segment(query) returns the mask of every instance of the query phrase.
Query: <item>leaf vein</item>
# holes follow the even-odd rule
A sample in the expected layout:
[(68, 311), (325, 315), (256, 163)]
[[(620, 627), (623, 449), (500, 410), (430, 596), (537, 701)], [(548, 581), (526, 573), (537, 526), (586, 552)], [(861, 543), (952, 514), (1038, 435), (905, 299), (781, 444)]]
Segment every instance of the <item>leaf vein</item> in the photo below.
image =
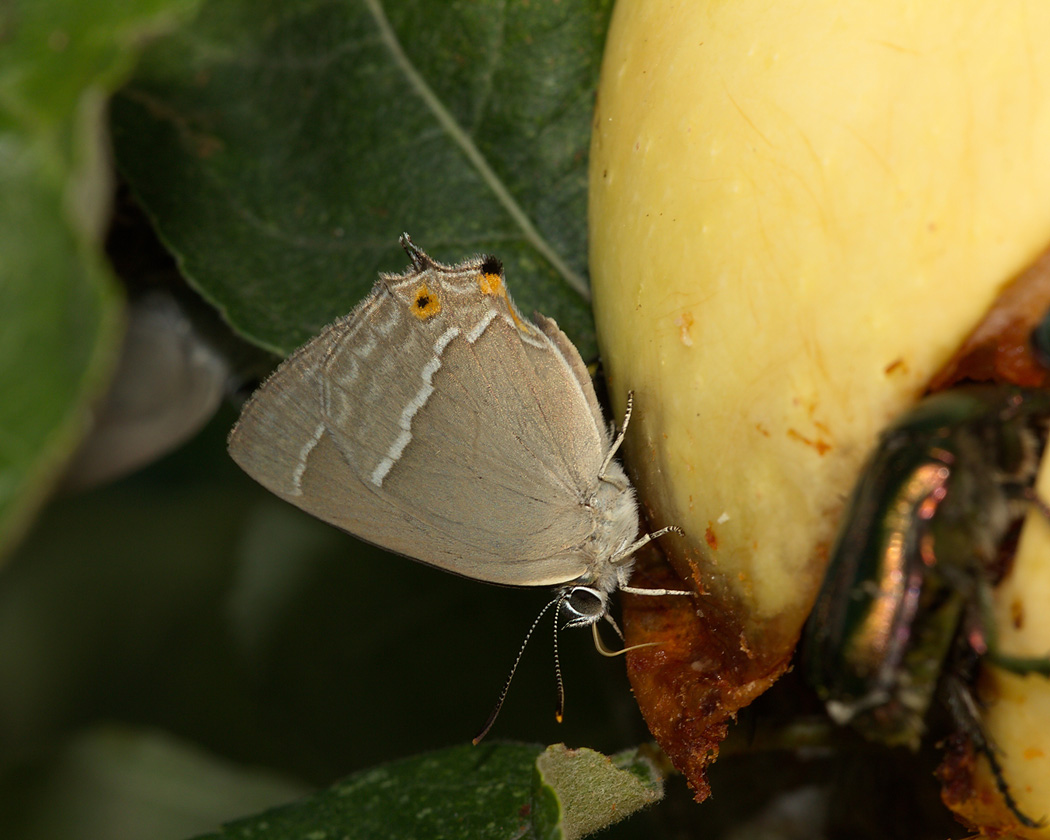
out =
[(525, 238), (543, 257), (549, 261), (569, 285), (585, 300), (590, 300), (590, 292), (586, 281), (569, 266), (536, 229), (531, 220), (488, 162), (470, 136), (466, 133), (406, 55), (384, 11), (380, 0), (363, 0), (374, 20), (381, 38), (396, 65), (450, 138), (461, 150), (522, 232)]

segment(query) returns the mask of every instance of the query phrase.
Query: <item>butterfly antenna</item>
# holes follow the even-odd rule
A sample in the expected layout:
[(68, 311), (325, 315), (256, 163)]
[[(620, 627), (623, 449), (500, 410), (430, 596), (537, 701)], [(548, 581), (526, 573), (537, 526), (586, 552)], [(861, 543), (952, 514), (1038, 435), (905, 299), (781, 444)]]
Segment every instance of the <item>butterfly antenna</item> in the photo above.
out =
[[(471, 740), (475, 746), (488, 734), (502, 708), (510, 686), (526, 647), (541, 619), (551, 606), (558, 604), (565, 598), (560, 593), (559, 596), (546, 604), (537, 616), (527, 633), (524, 639), (508, 676), (499, 695), (497, 702), (495, 706), (480, 732)], [(555, 651), (558, 643), (555, 640)], [(557, 610), (555, 616), (557, 620)]]
[(567, 594), (563, 594), (557, 599), (559, 607), (555, 610), (554, 625), (554, 653), (557, 695), (555, 718), (558, 723), (562, 722), (564, 713), (565, 695), (558, 644), (559, 632), (558, 616), (561, 605), (567, 598)]

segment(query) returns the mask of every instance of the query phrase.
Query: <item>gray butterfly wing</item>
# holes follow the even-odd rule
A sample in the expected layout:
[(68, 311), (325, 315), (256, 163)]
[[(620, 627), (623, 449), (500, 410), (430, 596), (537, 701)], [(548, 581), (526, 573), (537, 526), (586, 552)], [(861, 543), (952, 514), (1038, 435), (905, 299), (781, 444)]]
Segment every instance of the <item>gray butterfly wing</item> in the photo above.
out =
[[(537, 312), (533, 315), (533, 320), (551, 342), (574, 376), (583, 395), (596, 428), (601, 430), (606, 430), (606, 420), (599, 405), (590, 374), (576, 347), (560, 328), (555, 320)], [(610, 447), (610, 440), (605, 432), (601, 431), (603, 453)]]
[(471, 271), (439, 278), (429, 295), (443, 299), (439, 314), (422, 319), (412, 308), (426, 277), (385, 278), (351, 315), (331, 326), (289, 358), (250, 400), (230, 438), (230, 454), (251, 475), (270, 490), (308, 512), (366, 540), (430, 564), (477, 579), (513, 585), (555, 585), (573, 580), (587, 571), (586, 557), (579, 550), (596, 526), (584, 503), (598, 481), (597, 474), (609, 445), (590, 382), (577, 352), (551, 321), (541, 330), (524, 321), (506, 296), (480, 294)]

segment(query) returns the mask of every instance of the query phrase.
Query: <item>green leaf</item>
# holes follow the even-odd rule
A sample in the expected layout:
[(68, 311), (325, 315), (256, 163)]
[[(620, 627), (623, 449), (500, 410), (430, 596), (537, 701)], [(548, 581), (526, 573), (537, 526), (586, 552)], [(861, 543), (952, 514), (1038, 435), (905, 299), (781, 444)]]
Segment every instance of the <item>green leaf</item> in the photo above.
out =
[(445, 0), (317, 0), (291, 4), (277, 0), (230, 0), (207, 5), (193, 27), (157, 45), (113, 107), (117, 162), (187, 276), (243, 336), (284, 355), (363, 298), (381, 270), (401, 272), (409, 263), (396, 244), (402, 230), (437, 259), (453, 263), (479, 251), (503, 258), (513, 294), (526, 313), (538, 308), (557, 319), (586, 355), (595, 350), (586, 283), (586, 163), (593, 98), (611, 0), (564, 0), (558, 3), (452, 2)]
[(0, 549), (9, 547), (22, 534), (87, 428), (90, 404), (104, 388), (119, 344), (121, 301), (102, 253), (101, 241), (108, 219), (111, 192), (105, 135), (107, 95), (127, 77), (143, 36), (167, 27), (193, 4), (188, 0), (140, 0), (95, 4), (72, 0), (29, 0), (0, 12), (0, 242), (0, 308), (5, 322), (0, 333), (0, 530)]
[(591, 750), (510, 744), (485, 744), (478, 746), (465, 745), (399, 761), (355, 775), (314, 797), (230, 824), (201, 840), (324, 838), (442, 838), (472, 840), (488, 838), (577, 838), (606, 826), (659, 799), (663, 788), (656, 771), (634, 752), (612, 759)]
[(535, 761), (544, 748), (538, 746), (507, 744), (487, 744), (480, 746), (465, 745), (402, 760), (353, 775), (342, 782), (303, 801), (226, 825), (221, 831), (205, 839), (214, 840), (250, 837), (254, 840), (283, 840), (287, 838), (388, 838), (467, 838), (471, 839), (529, 837), (530, 781)]

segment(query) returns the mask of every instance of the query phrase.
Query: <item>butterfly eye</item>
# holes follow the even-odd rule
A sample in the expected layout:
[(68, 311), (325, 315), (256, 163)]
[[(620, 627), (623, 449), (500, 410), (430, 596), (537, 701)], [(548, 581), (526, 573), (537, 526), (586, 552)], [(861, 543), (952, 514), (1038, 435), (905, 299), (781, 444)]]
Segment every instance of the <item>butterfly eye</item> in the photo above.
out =
[(570, 626), (577, 626), (595, 623), (607, 612), (608, 606), (607, 594), (587, 586), (574, 586), (568, 593), (563, 602), (563, 608), (574, 617), (569, 621)]

